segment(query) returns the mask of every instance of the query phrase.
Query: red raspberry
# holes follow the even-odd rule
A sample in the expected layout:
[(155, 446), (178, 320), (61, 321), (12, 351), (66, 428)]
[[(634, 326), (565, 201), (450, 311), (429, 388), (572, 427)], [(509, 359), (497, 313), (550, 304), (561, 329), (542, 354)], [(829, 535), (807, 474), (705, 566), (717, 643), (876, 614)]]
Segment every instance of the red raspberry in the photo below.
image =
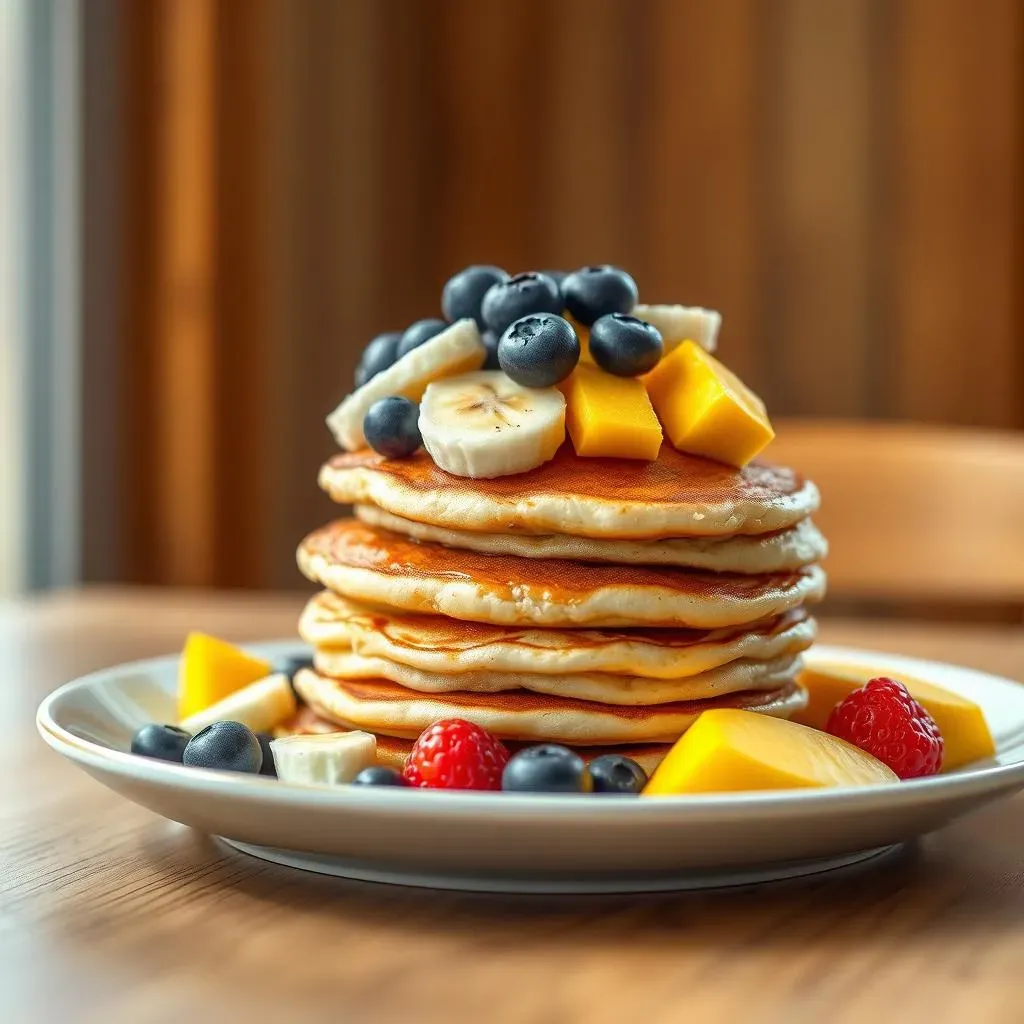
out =
[(500, 790), (502, 774), (509, 755), (504, 746), (488, 732), (470, 722), (459, 719), (449, 719), (436, 722), (421, 733), (408, 757), (403, 772), (404, 777), (413, 787), (479, 790)]
[(834, 708), (827, 722), (826, 731), (863, 749), (887, 765), (903, 780), (938, 773), (942, 764), (944, 741), (937, 725), (932, 717), (911, 695), (904, 684), (890, 678), (878, 677), (851, 693)]

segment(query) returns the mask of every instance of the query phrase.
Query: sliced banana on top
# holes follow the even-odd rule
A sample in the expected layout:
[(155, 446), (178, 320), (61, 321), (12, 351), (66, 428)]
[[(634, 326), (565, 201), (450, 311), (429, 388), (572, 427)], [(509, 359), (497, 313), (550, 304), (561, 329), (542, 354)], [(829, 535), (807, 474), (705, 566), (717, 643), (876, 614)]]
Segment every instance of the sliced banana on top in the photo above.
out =
[(686, 307), (679, 305), (657, 305), (637, 304), (630, 315), (652, 324), (662, 335), (666, 355), (685, 340), (692, 340), (709, 352), (714, 352), (717, 346), (717, 338), (722, 320), (721, 313), (699, 307)]
[(240, 721), (256, 732), (268, 732), (279, 723), (295, 714), (297, 703), (288, 677), (283, 674), (274, 674), (235, 691), (216, 703), (181, 720), (180, 726), (193, 735), (210, 725), (220, 721)]
[(467, 318), (456, 322), (428, 341), (409, 352), (344, 399), (327, 418), (328, 426), (339, 445), (351, 452), (367, 445), (362, 425), (367, 412), (374, 403), (394, 394), (417, 402), (430, 382), (480, 368), (487, 357), (487, 351), (474, 319)]
[(479, 371), (431, 383), (424, 393), (420, 408), (419, 426), (424, 445), (436, 464), (448, 472), (461, 477), (490, 478), (525, 472), (551, 459), (565, 439), (565, 398), (556, 388), (526, 388), (516, 383), (500, 371)]
[(376, 739), (373, 734), (361, 731), (348, 731), (314, 735), (296, 735), (272, 740), (270, 744), (278, 779), (283, 782), (310, 785), (327, 786), (348, 783), (363, 769), (376, 764)]

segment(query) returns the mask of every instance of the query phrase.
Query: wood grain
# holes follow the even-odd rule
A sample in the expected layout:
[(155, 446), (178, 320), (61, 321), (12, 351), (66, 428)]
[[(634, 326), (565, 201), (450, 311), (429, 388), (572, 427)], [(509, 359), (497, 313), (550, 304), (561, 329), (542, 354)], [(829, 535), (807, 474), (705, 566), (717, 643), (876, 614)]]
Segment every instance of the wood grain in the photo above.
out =
[[(118, 661), (172, 651), (195, 625), (240, 640), (293, 635), (301, 598), (105, 590), (0, 607), (0, 728), (0, 982), (6, 1018), (19, 1024), (178, 1023), (183, 1006), (226, 1024), (275, 1016), (299, 1021), (398, 1021), (590, 1022), (707, 1020), (855, 1024), (869, 1019), (1006, 1024), (1019, 1019), (1019, 965), (1024, 954), (1024, 800), (1019, 798), (985, 809), (929, 838), (904, 861), (867, 873), (731, 893), (633, 898), (505, 898), (434, 893), (345, 883), (287, 871), (228, 852), (208, 839), (126, 803), (56, 757), (35, 735), (31, 716), (38, 699), (64, 679)], [(1024, 679), (1024, 633), (1019, 629), (939, 629), (849, 622), (827, 625), (826, 640), (949, 660)]]

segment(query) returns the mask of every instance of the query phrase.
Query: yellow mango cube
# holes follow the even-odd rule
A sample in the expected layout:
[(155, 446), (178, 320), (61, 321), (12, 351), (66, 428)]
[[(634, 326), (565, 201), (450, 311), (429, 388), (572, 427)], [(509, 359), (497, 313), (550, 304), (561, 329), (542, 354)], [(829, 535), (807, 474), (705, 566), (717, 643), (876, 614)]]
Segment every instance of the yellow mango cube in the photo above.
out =
[(187, 637), (179, 669), (179, 720), (184, 719), (215, 704), (236, 691), (272, 674), (271, 663), (253, 657), (225, 641), (195, 631)]
[(951, 770), (994, 755), (995, 744), (981, 708), (965, 698), (933, 684), (876, 666), (854, 666), (824, 664), (804, 668), (799, 681), (808, 690), (809, 700), (806, 708), (794, 715), (793, 720), (816, 729), (824, 729), (834, 707), (852, 692), (877, 676), (889, 676), (903, 683), (912, 695), (934, 719), (943, 737), (944, 747), (942, 770)]
[(566, 425), (577, 455), (583, 457), (611, 457), (653, 461), (657, 459), (662, 441), (662, 429), (642, 381), (638, 379), (618, 377), (600, 370), (596, 366), (580, 364), (560, 386), (566, 399)]
[(678, 450), (704, 456), (741, 468), (747, 464), (769, 444), (774, 435), (764, 404), (738, 377), (693, 341), (687, 340), (663, 359), (644, 379), (653, 405), (669, 439)]
[(841, 739), (801, 725), (749, 711), (734, 709), (715, 709), (704, 712), (663, 759), (643, 791), (643, 796), (869, 785), (900, 781), (893, 771), (876, 758)]

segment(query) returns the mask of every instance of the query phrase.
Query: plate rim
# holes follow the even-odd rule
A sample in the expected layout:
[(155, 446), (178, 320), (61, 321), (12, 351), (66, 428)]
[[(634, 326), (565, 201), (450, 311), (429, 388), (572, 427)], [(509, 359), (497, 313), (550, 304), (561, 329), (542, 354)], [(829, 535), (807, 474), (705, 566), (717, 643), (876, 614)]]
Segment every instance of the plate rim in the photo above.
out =
[[(256, 804), (270, 802), (279, 806), (313, 811), (353, 809), (362, 814), (457, 817), (514, 818), (525, 816), (583, 819), (599, 817), (618, 822), (656, 821), (698, 811), (705, 819), (745, 812), (820, 813), (823, 805), (851, 811), (867, 810), (880, 801), (887, 807), (927, 803), (1024, 786), (1024, 760), (885, 785), (663, 796), (648, 800), (582, 799), (574, 795), (491, 793), (476, 792), (283, 786), (274, 779), (257, 776), (234, 776), (214, 770), (191, 768), (144, 758), (104, 746), (69, 732), (55, 718), (52, 709), (74, 691), (89, 689), (113, 675), (145, 671), (167, 671), (181, 656), (172, 654), (113, 665), (73, 679), (48, 694), (37, 708), (36, 726), (45, 742), (57, 752), (79, 765), (165, 787), (194, 790)], [(1021, 689), (1020, 698), (1024, 702), (1024, 689), (1015, 681), (966, 666), (859, 648), (820, 644), (811, 649), (811, 660), (838, 662), (880, 658), (927, 678), (928, 667), (952, 669), (1001, 686)], [(310, 649), (300, 641), (276, 640), (242, 645), (256, 655), (303, 655)]]

